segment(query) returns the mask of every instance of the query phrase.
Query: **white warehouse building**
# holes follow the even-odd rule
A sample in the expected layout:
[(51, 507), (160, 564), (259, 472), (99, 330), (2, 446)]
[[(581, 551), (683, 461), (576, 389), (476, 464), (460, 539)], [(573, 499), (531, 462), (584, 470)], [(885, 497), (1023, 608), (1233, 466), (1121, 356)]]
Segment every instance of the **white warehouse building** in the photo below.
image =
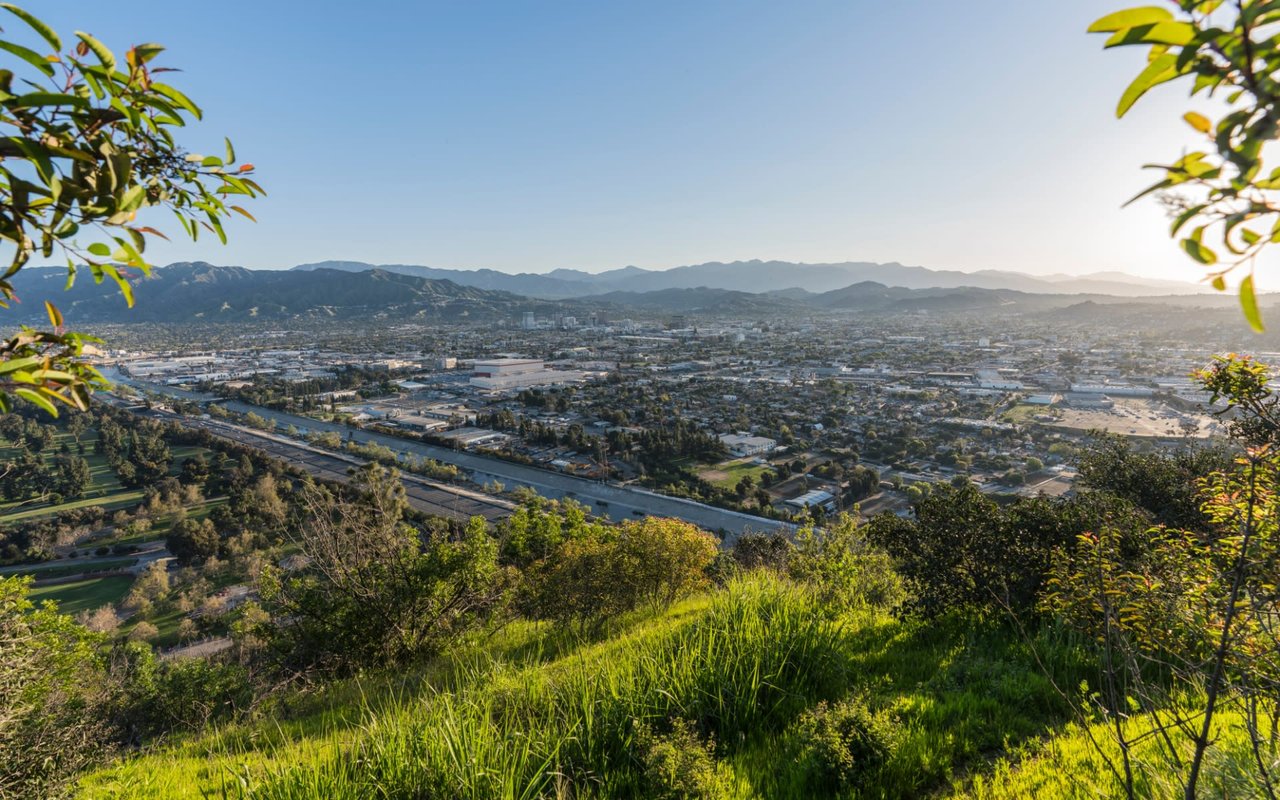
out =
[(766, 454), (774, 450), (777, 446), (776, 440), (767, 437), (751, 436), (743, 434), (722, 434), (718, 437), (731, 454), (737, 457), (742, 457)]
[(582, 381), (584, 376), (582, 372), (549, 370), (542, 360), (530, 359), (500, 358), (501, 359), (478, 360), (474, 363), (469, 385), (477, 388), (496, 391), (542, 386), (560, 385)]

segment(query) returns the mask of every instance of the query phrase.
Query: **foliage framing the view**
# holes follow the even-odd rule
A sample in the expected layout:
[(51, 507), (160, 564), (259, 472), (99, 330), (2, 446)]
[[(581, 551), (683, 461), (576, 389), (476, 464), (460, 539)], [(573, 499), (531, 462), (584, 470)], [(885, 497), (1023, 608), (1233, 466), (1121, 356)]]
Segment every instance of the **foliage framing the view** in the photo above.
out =
[[(188, 154), (176, 143), (172, 130), (202, 117), (201, 109), (182, 92), (157, 78), (170, 69), (151, 65), (164, 48), (153, 43), (133, 46), (120, 58), (90, 34), (76, 31), (76, 44), (64, 52), (62, 39), (49, 26), (16, 5), (0, 3), (32, 32), (35, 49), (1, 37), (0, 47), (10, 58), (0, 76), (0, 194), (0, 240), (12, 247), (7, 267), (0, 275), (0, 308), (18, 299), (11, 280), (35, 255), (66, 259), (69, 288), (79, 267), (87, 267), (97, 282), (109, 277), (117, 283), (128, 305), (133, 304), (130, 270), (149, 273), (144, 254), (148, 235), (166, 238), (158, 229), (136, 223), (139, 212), (153, 205), (170, 209), (194, 241), (203, 227), (225, 243), (224, 221), (233, 211), (251, 219), (249, 212), (227, 200), (229, 195), (256, 197), (264, 192), (250, 176), (252, 164), (236, 165), (235, 152), (227, 140), (225, 157)], [(46, 301), (50, 331), (26, 327), (0, 343), (0, 411), (8, 410), (15, 396), (57, 414), (55, 401), (83, 410), (91, 390), (106, 384), (86, 359), (86, 345), (97, 339), (65, 329), (61, 312)]]
[(1239, 296), (1244, 316), (1255, 330), (1262, 331), (1253, 278), (1253, 262), (1261, 250), (1280, 238), (1280, 168), (1264, 171), (1263, 146), (1280, 135), (1280, 85), (1272, 75), (1280, 66), (1280, 5), (1270, 0), (1177, 0), (1178, 14), (1160, 5), (1134, 8), (1112, 13), (1092, 23), (1088, 32), (1110, 34), (1105, 47), (1140, 45), (1149, 47), (1147, 65), (1124, 91), (1117, 106), (1117, 116), (1123, 116), (1148, 90), (1162, 83), (1191, 79), (1191, 94), (1225, 98), (1225, 113), (1215, 121), (1196, 111), (1185, 112), (1183, 120), (1205, 139), (1206, 149), (1189, 152), (1171, 163), (1146, 165), (1164, 176), (1133, 199), (1157, 192), (1172, 216), (1171, 236), (1179, 237), (1182, 250), (1209, 270), (1208, 276), (1216, 290), (1226, 289), (1225, 275), (1244, 265), (1249, 273), (1240, 281)]

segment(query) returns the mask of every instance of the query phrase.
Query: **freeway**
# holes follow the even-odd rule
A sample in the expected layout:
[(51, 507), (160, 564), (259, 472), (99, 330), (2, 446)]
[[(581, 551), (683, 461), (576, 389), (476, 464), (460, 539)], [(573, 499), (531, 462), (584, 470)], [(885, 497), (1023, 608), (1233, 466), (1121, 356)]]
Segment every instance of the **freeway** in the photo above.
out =
[[(595, 481), (477, 454), (325, 422), (236, 401), (227, 401), (212, 395), (191, 392), (174, 387), (126, 379), (112, 374), (111, 379), (153, 392), (188, 401), (217, 403), (230, 411), (255, 414), (273, 421), (282, 428), (292, 426), (300, 432), (331, 431), (358, 442), (382, 445), (396, 452), (429, 458), (460, 467), (477, 485), (497, 481), (509, 488), (526, 485), (545, 497), (556, 499), (570, 497), (588, 506), (592, 513), (616, 521), (649, 515), (678, 518), (722, 535), (728, 543), (745, 531), (767, 531), (791, 527), (782, 522), (655, 493), (644, 489)], [(273, 437), (277, 440), (292, 441), (281, 437)]]
[[(214, 420), (196, 419), (174, 415), (173, 419), (183, 425), (206, 430), (212, 434), (259, 449), (274, 457), (301, 468), (315, 477), (331, 481), (348, 482), (348, 469), (365, 464), (367, 460), (327, 451), (284, 437)], [(409, 473), (401, 473), (408, 501), (418, 511), (463, 522), (474, 516), (482, 516), (491, 521), (507, 517), (515, 507), (512, 503), (498, 498), (431, 480)]]

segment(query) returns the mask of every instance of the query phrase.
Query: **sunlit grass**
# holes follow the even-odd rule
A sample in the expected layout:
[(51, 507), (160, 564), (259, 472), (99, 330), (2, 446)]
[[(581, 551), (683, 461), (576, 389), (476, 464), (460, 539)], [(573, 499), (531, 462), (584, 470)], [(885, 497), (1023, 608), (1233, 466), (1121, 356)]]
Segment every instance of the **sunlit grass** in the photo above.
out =
[[(1044, 741), (1036, 741), (997, 761), (990, 772), (975, 775), (969, 785), (958, 787), (957, 796), (972, 800), (1032, 797), (1077, 800), (1127, 797), (1121, 777), (1124, 772), (1121, 752), (1112, 728), (1106, 724), (1092, 724), (1088, 728), (1072, 722)], [(1197, 789), (1197, 797), (1242, 798), (1267, 796), (1260, 781), (1242, 716), (1229, 710), (1216, 716), (1212, 740)], [(1173, 739), (1182, 763), (1181, 769), (1171, 763), (1161, 738), (1153, 735), (1153, 718), (1148, 715), (1137, 715), (1124, 724), (1126, 738), (1133, 740), (1131, 759), (1136, 797), (1153, 799), (1184, 796), (1183, 779), (1192, 749), (1190, 740), (1175, 733)], [(1263, 754), (1273, 771), (1276, 754), (1265, 746)]]
[[(1040, 670), (1027, 642), (998, 624), (951, 619), (924, 625), (873, 613), (835, 620), (806, 592), (772, 578), (754, 577), (656, 615), (638, 614), (621, 621), (600, 641), (585, 641), (567, 631), (522, 622), (414, 674), (340, 682), (319, 695), (289, 700), (261, 722), (232, 726), (130, 759), (83, 780), (84, 797), (200, 797), (202, 792), (218, 796), (269, 798), (334, 797), (644, 797), (648, 793), (633, 741), (635, 722), (686, 718), (717, 742), (717, 755), (733, 774), (737, 797), (815, 797), (807, 776), (796, 767), (790, 730), (797, 715), (818, 702), (859, 694), (894, 720), (899, 740), (891, 758), (848, 796), (910, 798), (941, 791), (972, 772), (986, 770), (1006, 749), (1037, 741), (1067, 721), (1065, 703)], [(1035, 643), (1040, 655), (1072, 685), (1080, 668), (1079, 650), (1071, 643), (1041, 636)]]
[(108, 604), (114, 604), (125, 596), (133, 582), (133, 577), (117, 576), (110, 576), (63, 584), (58, 584), (33, 588), (30, 592), (31, 599), (36, 602), (51, 600), (57, 601), (59, 610), (65, 613), (74, 615), (82, 611), (95, 609)]

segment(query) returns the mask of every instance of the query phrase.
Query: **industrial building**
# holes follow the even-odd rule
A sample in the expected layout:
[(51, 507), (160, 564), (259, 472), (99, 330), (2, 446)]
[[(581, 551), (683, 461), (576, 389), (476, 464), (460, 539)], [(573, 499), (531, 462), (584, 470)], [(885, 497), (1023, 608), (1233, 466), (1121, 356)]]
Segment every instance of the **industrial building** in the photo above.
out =
[(770, 438), (740, 434), (723, 434), (718, 437), (731, 454), (737, 457), (742, 457), (766, 454), (773, 451), (777, 446), (776, 440)]
[(477, 388), (494, 391), (517, 389), (541, 386), (552, 386), (580, 382), (585, 378), (584, 373), (577, 371), (548, 370), (542, 360), (530, 359), (500, 358), (501, 359), (479, 360), (474, 362), (470, 385)]

